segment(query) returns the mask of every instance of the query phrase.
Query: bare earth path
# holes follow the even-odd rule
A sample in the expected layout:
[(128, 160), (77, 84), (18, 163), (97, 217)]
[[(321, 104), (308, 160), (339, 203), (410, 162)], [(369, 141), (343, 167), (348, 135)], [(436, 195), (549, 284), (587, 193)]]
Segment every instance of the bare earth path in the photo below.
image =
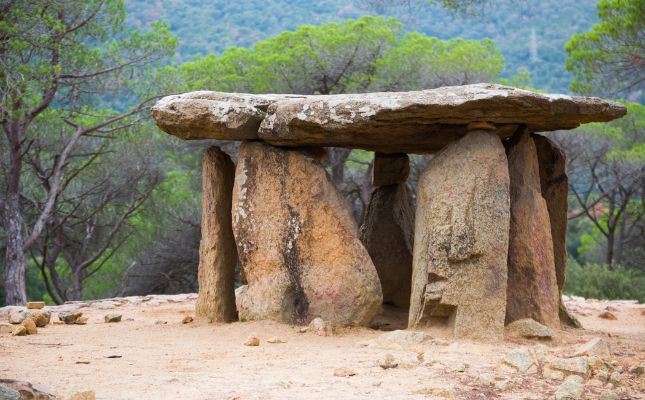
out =
[[(298, 328), (266, 321), (210, 324), (199, 318), (189, 324), (182, 324), (183, 316), (194, 315), (194, 294), (120, 299), (63, 306), (69, 308), (78, 307), (89, 320), (88, 325), (65, 325), (53, 323), (59, 319), (52, 314), (52, 323), (40, 329), (37, 335), (14, 337), (7, 334), (0, 335), (0, 377), (23, 380), (44, 385), (63, 398), (79, 391), (94, 390), (98, 399), (416, 399), (441, 398), (474, 399), (551, 399), (562, 381), (543, 378), (542, 367), (525, 372), (515, 372), (499, 366), (504, 355), (516, 348), (533, 348), (537, 342), (528, 340), (500, 343), (453, 342), (442, 338), (442, 332), (427, 331), (434, 339), (422, 343), (410, 344), (379, 340), (384, 332), (365, 328), (341, 330), (331, 337), (320, 337), (311, 332), (300, 333)], [(556, 340), (544, 343), (550, 356), (571, 357), (576, 346), (594, 337), (602, 337), (611, 344), (611, 365), (621, 379), (613, 384), (594, 385), (589, 379), (584, 389), (587, 399), (600, 398), (601, 393), (611, 390), (621, 398), (645, 399), (645, 375), (634, 371), (634, 366), (645, 365), (645, 306), (629, 302), (583, 301), (574, 299), (566, 303), (587, 329), (562, 331)], [(103, 315), (112, 312), (122, 313), (123, 322), (104, 324)], [(243, 341), (254, 332), (262, 341), (259, 347), (244, 346)], [(385, 369), (378, 365), (390, 353), (398, 367)], [(355, 372), (355, 376), (334, 376), (334, 370), (345, 367)], [(608, 308), (618, 319), (608, 321), (597, 316)], [(287, 342), (278, 344), (266, 343), (270, 337), (277, 337)], [(489, 376), (495, 376), (494, 382), (486, 382)]]

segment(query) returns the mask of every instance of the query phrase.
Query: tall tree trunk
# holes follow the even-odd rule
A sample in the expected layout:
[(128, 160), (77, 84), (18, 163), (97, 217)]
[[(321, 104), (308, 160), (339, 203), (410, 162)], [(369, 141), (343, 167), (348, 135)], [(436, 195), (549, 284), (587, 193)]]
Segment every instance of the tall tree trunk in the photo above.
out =
[(351, 149), (341, 148), (329, 148), (329, 155), (332, 173), (331, 175), (331, 179), (335, 186), (340, 189), (340, 185), (343, 183), (344, 177), (344, 172), (345, 164), (351, 152)]
[(74, 274), (71, 293), (69, 297), (71, 301), (77, 301), (81, 300), (82, 291), (83, 269), (73, 269)]
[(23, 250), (24, 236), (22, 216), (20, 210), (20, 201), (18, 191), (10, 191), (6, 194), (4, 212), (4, 226), (6, 241), (5, 266), (4, 286), (5, 292), (5, 303), (8, 305), (23, 305), (27, 302), (25, 276), (25, 268), (26, 264), (25, 253)]
[(606, 259), (606, 263), (609, 269), (609, 270), (613, 270), (614, 249), (615, 245), (615, 233), (613, 230), (609, 230), (607, 238), (607, 246)]

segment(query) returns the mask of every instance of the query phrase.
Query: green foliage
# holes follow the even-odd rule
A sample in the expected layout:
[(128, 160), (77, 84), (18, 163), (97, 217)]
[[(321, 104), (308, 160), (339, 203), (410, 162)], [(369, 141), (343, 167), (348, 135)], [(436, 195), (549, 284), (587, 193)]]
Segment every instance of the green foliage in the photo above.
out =
[[(180, 42), (175, 62), (191, 60), (196, 53), (219, 54), (234, 46), (251, 47), (258, 41), (288, 30), (292, 31), (302, 24), (317, 24), (341, 21), (370, 14), (393, 16), (404, 22), (404, 32), (417, 31), (427, 36), (447, 40), (458, 38), (481, 40), (489, 37), (502, 52), (506, 67), (502, 75), (508, 78), (524, 71), (531, 73), (533, 86), (545, 91), (566, 92), (572, 78), (563, 65), (567, 54), (563, 47), (573, 34), (589, 30), (597, 21), (595, 5), (597, 0), (499, 0), (482, 2), (478, 0), (454, 1), (437, 0), (431, 5), (427, 0), (379, 1), (384, 7), (369, 7), (368, 0), (325, 0), (319, 1), (297, 0), (249, 0), (233, 2), (222, 0), (208, 1), (204, 0), (161, 2), (153, 0), (128, 0), (128, 25), (142, 28), (158, 18), (169, 21), (173, 33), (179, 36)], [(463, 14), (461, 9), (446, 8), (444, 3), (474, 4), (473, 13)]]
[(645, 302), (645, 272), (639, 270), (626, 268), (621, 266), (614, 266), (612, 269), (605, 265), (592, 263), (580, 264), (576, 261), (570, 258), (568, 261), (564, 291), (566, 294), (598, 299), (618, 299), (637, 300), (642, 303)]
[(413, 90), (494, 80), (503, 68), (503, 57), (490, 39), (481, 41), (458, 39), (444, 41), (415, 32), (402, 35), (402, 27), (400, 22), (392, 18), (366, 16), (356, 20), (350, 19), (340, 23), (330, 23), (317, 26), (304, 25), (292, 32), (286, 32), (259, 42), (249, 49), (233, 48), (226, 50), (221, 56), (209, 55), (180, 65), (175, 73), (170, 68), (167, 73), (179, 75), (179, 82), (187, 82), (183, 89), (205, 89), (262, 93), (271, 92), (279, 93), (324, 94), (362, 92), (380, 90)]
[(566, 45), (566, 49), (569, 54), (566, 65), (567, 69), (574, 74), (574, 80), (571, 85), (571, 90), (580, 93), (589, 93), (612, 94), (622, 93), (640, 96), (641, 102), (645, 95), (645, 0), (600, 0), (597, 6), (600, 23), (594, 25), (591, 31), (574, 35)]

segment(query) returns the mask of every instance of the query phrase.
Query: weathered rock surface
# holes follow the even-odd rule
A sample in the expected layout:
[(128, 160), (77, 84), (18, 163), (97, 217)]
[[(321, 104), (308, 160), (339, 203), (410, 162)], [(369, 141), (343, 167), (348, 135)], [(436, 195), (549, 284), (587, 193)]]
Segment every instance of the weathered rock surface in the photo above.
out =
[(308, 330), (315, 334), (319, 336), (333, 336), (333, 325), (328, 321), (326, 321), (319, 317), (317, 317), (312, 320), (308, 326)]
[(258, 337), (255, 333), (252, 333), (246, 340), (244, 343), (245, 346), (249, 346), (253, 347), (258, 346), (260, 345), (260, 341)]
[(36, 325), (33, 319), (31, 318), (27, 318), (20, 324), (25, 327), (27, 331), (27, 334), (31, 335), (39, 333)]
[(240, 148), (233, 195), (233, 225), (240, 261), (249, 286), (238, 292), (237, 304), (240, 319), (271, 319), (289, 323), (306, 324), (316, 317), (341, 325), (367, 325), (377, 313), (382, 301), (382, 293), (375, 267), (358, 237), (358, 230), (348, 206), (329, 180), (323, 167), (316, 161), (297, 151), (287, 151), (257, 142), (244, 142)]
[(59, 320), (69, 325), (70, 324), (75, 324), (77, 319), (81, 317), (82, 316), (82, 312), (76, 311), (72, 311), (68, 312), (60, 312), (58, 315)]
[(200, 261), (198, 269), (199, 291), (196, 306), (196, 313), (207, 318), (209, 321), (230, 322), (236, 320), (235, 295), (235, 269), (237, 262), (237, 251), (232, 229), (231, 212), (232, 195), (235, 173), (235, 166), (229, 156), (217, 147), (213, 146), (206, 151), (203, 158), (202, 199), (202, 216), (200, 250)]
[(476, 84), (413, 92), (349, 94), (324, 96), (272, 95), (256, 95), (200, 91), (165, 97), (152, 108), (152, 114), (160, 128), (169, 133), (185, 139), (213, 139), (234, 140), (261, 139), (274, 145), (291, 146), (313, 145), (361, 148), (391, 152), (420, 153), (436, 151), (467, 133), (467, 124), (484, 123), (496, 127), (499, 137), (510, 137), (518, 124), (524, 124), (533, 132), (575, 128), (582, 123), (610, 121), (626, 114), (622, 105), (592, 97), (577, 97), (561, 95), (546, 95), (494, 84)]
[(0, 323), (0, 335), (3, 334), (8, 334), (12, 332), (14, 327), (12, 324), (6, 323)]
[[(382, 156), (376, 155), (375, 160), (375, 166), (374, 181), (381, 183), (387, 182), (387, 186), (376, 187), (372, 192), (360, 231), (360, 238), (369, 254), (378, 274), (382, 289), (384, 303), (393, 305), (403, 308), (409, 308), (412, 267), (412, 259), (414, 235), (414, 198), (405, 181), (409, 168), (407, 156), (405, 158), (405, 165), (401, 165), (400, 157), (394, 158), (392, 168), (387, 168)], [(376, 164), (381, 164), (377, 169)]]
[(121, 321), (122, 317), (122, 315), (118, 313), (111, 313), (106, 315), (105, 314), (104, 319), (105, 323), (116, 323)]
[(595, 356), (605, 360), (609, 359), (611, 354), (610, 350), (609, 345), (604, 339), (600, 338), (593, 338), (587, 342), (582, 344), (576, 348), (574, 355), (579, 356)]
[(10, 307), (8, 313), (8, 319), (9, 323), (14, 324), (20, 324), (25, 319), (29, 316), (29, 312), (24, 308), (20, 307)]
[(502, 360), (502, 363), (520, 372), (525, 372), (527, 371), (536, 364), (536, 361), (527, 348), (518, 348), (512, 350), (505, 355)]
[(541, 94), (493, 84), (476, 84), (413, 92), (352, 94), (320, 96), (274, 95), (253, 95), (212, 92), (196, 92), (162, 98), (151, 111), (160, 129), (185, 139), (209, 139), (242, 140), (259, 138), (271, 144), (285, 146), (330, 146), (360, 148), (388, 152), (422, 153), (436, 151), (466, 134), (470, 123), (485, 123), (496, 128), (497, 133), (501, 138), (510, 136), (521, 123), (533, 132), (576, 128), (580, 123), (609, 121), (625, 114), (625, 106), (597, 98)]
[[(42, 385), (34, 384), (28, 382), (9, 379), (0, 379), (0, 387), (8, 388), (18, 393), (20, 399), (27, 400), (53, 400), (57, 398), (50, 389)], [(1, 396), (0, 398), (4, 400)], [(10, 393), (12, 392), (6, 391)]]
[(514, 321), (506, 327), (507, 332), (509, 336), (521, 337), (525, 338), (548, 339), (553, 338), (553, 331), (547, 327), (529, 318)]
[(43, 327), (50, 323), (51, 317), (51, 312), (50, 312), (46, 310), (40, 310), (36, 309), (38, 310), (33, 310), (28, 313), (28, 317), (32, 319), (35, 323), (37, 327)]
[(557, 357), (553, 358), (549, 366), (549, 367), (553, 369), (562, 371), (566, 374), (571, 374), (578, 375), (588, 379), (590, 371), (587, 357), (579, 357), (565, 358), (561, 358)]
[(584, 386), (583, 382), (579, 377), (575, 376), (571, 376), (566, 379), (557, 389), (555, 393), (555, 400), (582, 400), (585, 398), (584, 393)]
[(506, 275), (509, 223), (509, 183), (508, 168), (504, 148), (496, 134), (483, 131), (474, 131), (446, 148), (430, 162), (420, 177), (417, 202), (412, 288), (409, 322), (409, 327), (437, 323), (450, 323), (456, 337), (499, 338), (503, 337), (506, 296)]
[(26, 306), (28, 310), (29, 309), (41, 309), (45, 307), (45, 302), (39, 301), (34, 301), (32, 302), (27, 302)]
[(560, 321), (569, 326), (580, 328), (580, 323), (574, 316), (569, 313), (561, 298), (565, 280), (567, 256), (566, 243), (566, 237), (568, 218), (568, 177), (566, 173), (566, 160), (563, 152), (555, 143), (545, 136), (534, 134), (532, 137), (536, 146), (539, 168), (541, 192), (545, 200), (549, 214), (552, 238), (557, 285), (560, 293), (559, 312)]
[(508, 251), (508, 276), (506, 318), (507, 323), (526, 318), (531, 318), (551, 328), (559, 328), (559, 311), (560, 297), (556, 277), (552, 235), (548, 210), (546, 202), (542, 196), (536, 147), (531, 136), (526, 130), (515, 136), (509, 146), (508, 155), (511, 188), (510, 192), (511, 206), (510, 239)]
[(0, 384), (0, 399), (5, 400), (20, 400), (20, 393), (9, 387), (3, 384)]
[(376, 187), (406, 183), (410, 171), (409, 158), (407, 154), (401, 153), (403, 154), (396, 153), (392, 154), (380, 153), (375, 153), (372, 171), (372, 185)]
[(14, 336), (24, 336), (28, 334), (28, 332), (27, 328), (23, 325), (16, 325), (13, 329), (11, 333)]
[(182, 94), (164, 97), (152, 107), (151, 112), (159, 127), (166, 132), (184, 139), (207, 139), (236, 140), (257, 139), (259, 126), (265, 117), (268, 105), (287, 96), (281, 95), (255, 95), (203, 91)]

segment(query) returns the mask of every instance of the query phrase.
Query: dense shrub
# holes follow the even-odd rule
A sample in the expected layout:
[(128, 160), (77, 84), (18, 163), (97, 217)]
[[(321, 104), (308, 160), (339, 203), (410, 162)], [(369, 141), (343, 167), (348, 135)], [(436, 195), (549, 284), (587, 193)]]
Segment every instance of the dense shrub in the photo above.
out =
[(637, 300), (642, 303), (645, 302), (645, 272), (636, 269), (619, 266), (614, 266), (610, 269), (607, 265), (588, 263), (582, 265), (572, 259), (568, 259), (565, 286), (564, 290), (565, 294), (581, 296), (586, 298), (607, 299), (626, 299)]

